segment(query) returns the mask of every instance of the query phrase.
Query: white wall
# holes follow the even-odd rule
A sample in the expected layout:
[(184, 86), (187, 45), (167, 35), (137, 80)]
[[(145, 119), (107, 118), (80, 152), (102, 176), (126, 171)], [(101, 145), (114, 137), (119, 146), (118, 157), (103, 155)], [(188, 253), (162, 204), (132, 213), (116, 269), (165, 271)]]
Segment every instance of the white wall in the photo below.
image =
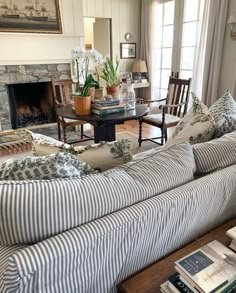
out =
[(47, 63), (61, 63), (70, 61), (71, 49), (76, 46), (79, 46), (82, 42), (82, 37), (84, 33), (83, 24), (83, 19), (82, 0), (59, 0), (63, 34), (42, 34), (20, 33), (0, 33), (0, 65)]
[[(112, 18), (112, 45), (113, 57), (117, 56), (120, 57), (120, 43), (125, 42), (124, 35), (126, 32), (130, 32), (133, 34), (133, 38), (132, 42), (137, 42), (137, 50), (139, 46), (140, 32), (139, 26), (140, 22), (140, 0), (83, 0), (83, 16), (94, 17)], [(130, 59), (128, 60), (122, 59), (120, 65), (120, 71), (130, 71), (134, 60)], [(138, 57), (138, 51), (137, 54)]]
[(84, 18), (84, 32), (85, 30), (84, 43), (87, 44), (91, 44), (93, 49), (94, 46), (94, 42), (93, 31), (93, 23), (95, 22), (95, 18)]
[[(221, 68), (221, 72), (219, 85), (218, 92), (218, 96), (222, 96), (224, 92), (227, 88), (231, 88), (232, 89), (233, 80), (235, 71), (236, 71), (236, 40), (232, 40), (230, 37), (230, 27), (228, 24), (226, 27), (224, 42), (223, 54)], [(228, 13), (227, 20), (231, 14), (232, 15), (236, 14), (236, 0), (229, 0)]]

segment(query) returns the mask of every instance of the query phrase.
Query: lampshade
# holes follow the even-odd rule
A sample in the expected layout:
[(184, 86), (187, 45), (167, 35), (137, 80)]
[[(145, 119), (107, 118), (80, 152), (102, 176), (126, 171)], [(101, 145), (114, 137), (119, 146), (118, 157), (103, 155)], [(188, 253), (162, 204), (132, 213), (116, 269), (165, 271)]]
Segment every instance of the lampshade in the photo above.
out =
[(228, 20), (227, 24), (236, 24), (236, 15), (231, 15)]
[(147, 72), (147, 68), (146, 63), (144, 60), (139, 60), (135, 61), (132, 68), (132, 72)]

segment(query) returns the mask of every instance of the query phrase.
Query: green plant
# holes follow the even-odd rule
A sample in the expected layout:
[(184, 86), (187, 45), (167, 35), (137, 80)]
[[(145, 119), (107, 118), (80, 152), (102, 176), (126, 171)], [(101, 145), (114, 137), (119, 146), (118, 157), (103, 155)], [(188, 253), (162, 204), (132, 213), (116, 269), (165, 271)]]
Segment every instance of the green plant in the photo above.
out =
[(89, 74), (86, 79), (84, 84), (81, 90), (80, 96), (84, 97), (87, 96), (88, 96), (89, 88), (93, 87), (98, 88), (99, 88), (99, 85), (97, 81), (95, 81), (91, 74)]
[(102, 70), (102, 73), (101, 78), (105, 80), (108, 87), (114, 86), (119, 84), (118, 77), (118, 73), (117, 75), (119, 64), (119, 60), (117, 57), (115, 60), (115, 66), (113, 63), (111, 59), (107, 57), (106, 58), (104, 64), (104, 66)]

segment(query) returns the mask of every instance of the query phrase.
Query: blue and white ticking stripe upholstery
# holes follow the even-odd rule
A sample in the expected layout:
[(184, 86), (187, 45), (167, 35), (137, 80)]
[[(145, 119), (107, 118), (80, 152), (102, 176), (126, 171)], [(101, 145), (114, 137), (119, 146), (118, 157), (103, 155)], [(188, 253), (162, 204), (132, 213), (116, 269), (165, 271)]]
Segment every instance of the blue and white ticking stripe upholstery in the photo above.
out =
[(196, 174), (203, 174), (218, 170), (234, 164), (236, 164), (236, 131), (225, 135), (220, 138), (205, 143), (193, 145), (193, 150), (194, 156), (196, 163)]
[[(187, 184), (131, 206), (41, 242), (14, 253), (8, 260), (9, 265), (4, 269), (3, 284), (7, 286), (2, 287), (1, 293), (17, 292), (26, 293), (101, 293), (116, 292), (116, 285), (122, 280), (146, 266), (230, 218), (236, 215), (236, 165), (193, 181)], [(9, 282), (5, 283), (11, 276), (12, 286)]]
[[(15, 266), (11, 266), (9, 262), (10, 258), (14, 253), (18, 252), (28, 246), (22, 245), (16, 245), (14, 246), (0, 246), (0, 292), (2, 292), (6, 291), (8, 286), (10, 286), (10, 291), (12, 292), (16, 292), (18, 288), (19, 284), (18, 283), (18, 279), (14, 277), (12, 280), (12, 276), (18, 274), (17, 270)], [(6, 269), (9, 273), (5, 273)], [(12, 291), (14, 287), (15, 287), (15, 291)], [(4, 279), (4, 283), (3, 285), (3, 281)]]
[(194, 179), (195, 163), (191, 146), (187, 144), (177, 145), (152, 155), (148, 159), (138, 161), (110, 171), (95, 175), (86, 176), (80, 179), (58, 179), (47, 181), (0, 181), (0, 244), (5, 245), (36, 243), (57, 234), (111, 213), (186, 183)]

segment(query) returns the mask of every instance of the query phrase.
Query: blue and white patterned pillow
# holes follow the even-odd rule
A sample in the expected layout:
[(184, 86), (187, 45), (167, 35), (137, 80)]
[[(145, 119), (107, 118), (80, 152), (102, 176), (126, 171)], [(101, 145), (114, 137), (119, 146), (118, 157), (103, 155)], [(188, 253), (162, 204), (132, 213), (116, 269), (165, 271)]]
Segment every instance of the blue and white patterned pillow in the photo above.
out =
[(192, 93), (193, 98), (193, 102), (192, 107), (189, 111), (180, 121), (177, 125), (171, 137), (167, 140), (166, 147), (171, 145), (180, 143), (189, 142), (190, 144), (194, 144), (204, 142), (212, 139), (215, 129), (215, 124), (214, 119), (208, 109), (206, 105), (205, 105), (196, 97), (194, 93)]
[(211, 106), (209, 110), (212, 115), (214, 118), (216, 125), (216, 129), (214, 135), (215, 138), (220, 137), (225, 134), (233, 131), (236, 130), (236, 103), (229, 90), (227, 90), (224, 95), (220, 98)]
[(94, 169), (93, 169), (86, 163), (81, 161), (75, 156), (68, 153), (59, 153), (41, 157), (30, 157), (21, 158), (9, 159), (3, 162), (0, 166), (0, 180), (41, 180), (59, 178), (81, 177), (89, 174), (94, 173)]

